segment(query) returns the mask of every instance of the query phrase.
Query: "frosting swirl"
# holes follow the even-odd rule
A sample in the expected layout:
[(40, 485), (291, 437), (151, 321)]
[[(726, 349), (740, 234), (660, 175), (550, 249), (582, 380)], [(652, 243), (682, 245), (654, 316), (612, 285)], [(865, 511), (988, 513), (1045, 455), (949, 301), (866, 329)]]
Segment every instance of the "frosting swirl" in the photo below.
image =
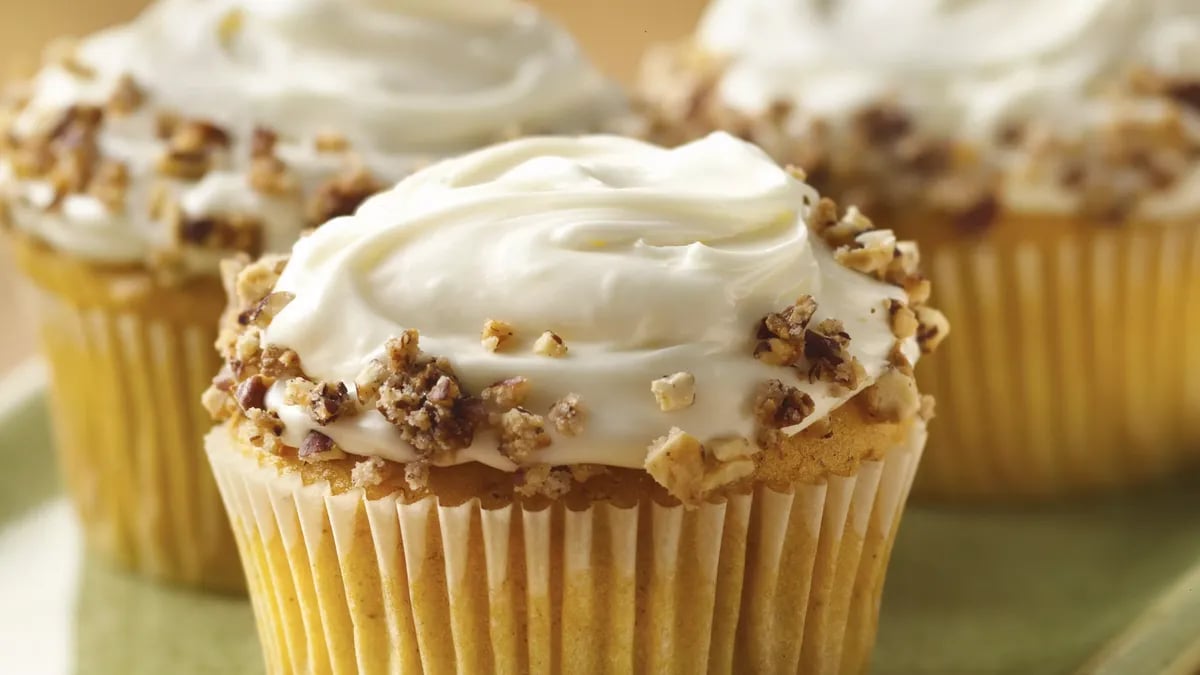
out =
[[(147, 108), (120, 119), (106, 119), (98, 140), (102, 156), (127, 164), (131, 178), (128, 205), (144, 205), (163, 145), (155, 133), (155, 111), (170, 111), (216, 124), (234, 141), (227, 162), (194, 183), (182, 184), (180, 199), (193, 215), (248, 210), (266, 221), (268, 251), (286, 248), (306, 224), (301, 204), (261, 198), (244, 185), (253, 130), (262, 126), (280, 135), (278, 151), (308, 193), (345, 163), (313, 149), (313, 139), (332, 131), (343, 137), (372, 173), (390, 184), (429, 158), (450, 155), (491, 142), (515, 129), (561, 132), (593, 130), (623, 108), (617, 91), (588, 64), (567, 33), (527, 5), (503, 0), (438, 2), (418, 0), (159, 0), (131, 23), (92, 36), (80, 44), (74, 57), (88, 71), (85, 75), (59, 64), (49, 64), (34, 80), (32, 97), (12, 126), (16, 137), (30, 137), (53, 127), (73, 105), (105, 105), (127, 77), (146, 93)], [(45, 182), (20, 180), (8, 166), (0, 171), (0, 182), (20, 198), (15, 209), (18, 222), (63, 250), (104, 262), (135, 262), (168, 243), (169, 232), (140, 213), (115, 214), (85, 194), (70, 194), (55, 211), (43, 207), (54, 200)], [(216, 256), (200, 256), (195, 265), (210, 271)]]
[(1200, 11), (1177, 0), (1126, 2), (1115, 0), (1063, 0), (1059, 2), (984, 0), (921, 0), (899, 4), (866, 0), (715, 0), (703, 20), (697, 37), (702, 47), (731, 60), (719, 88), (727, 104), (743, 110), (760, 111), (776, 100), (789, 100), (821, 115), (843, 113), (892, 96), (938, 128), (960, 130), (963, 136), (992, 137), (1002, 123), (1027, 115), (1076, 117), (1081, 102), (1092, 97), (1123, 68), (1138, 64), (1172, 75), (1195, 75), (1200, 67)]
[[(309, 377), (350, 383), (388, 339), (411, 327), (420, 330), (422, 350), (450, 359), (461, 381), (473, 392), (510, 376), (525, 376), (533, 386), (528, 408), (540, 411), (573, 392), (588, 409), (588, 431), (581, 437), (557, 437), (538, 457), (548, 464), (594, 463), (642, 468), (648, 443), (676, 425), (699, 437), (752, 436), (754, 388), (782, 371), (753, 358), (754, 330), (763, 316), (810, 294), (818, 304), (817, 319), (838, 318), (851, 336), (850, 350), (866, 370), (860, 390), (883, 372), (896, 341), (883, 310), (886, 298), (904, 298), (903, 291), (843, 267), (805, 224), (817, 202), (816, 191), (792, 177), (754, 146), (720, 133), (672, 150), (618, 137), (532, 138), (506, 143), (431, 166), (367, 201), (355, 216), (334, 220), (298, 243), (275, 289), (295, 296), (269, 325), (264, 342), (295, 350)], [(418, 458), (376, 411), (371, 411), (320, 429), (349, 453), (406, 462)], [(654, 379), (676, 372), (692, 373), (698, 390), (694, 406), (669, 413), (660, 412), (649, 387)], [(314, 426), (302, 409), (286, 406), (278, 384), (267, 404), (284, 421), (286, 442), (296, 446)], [(794, 378), (816, 405), (805, 425), (823, 417), (857, 392)], [(515, 329), (514, 347), (493, 353), (480, 346), (480, 330), (489, 319), (507, 322)], [(479, 461), (504, 469), (516, 468), (496, 451), (495, 440), (477, 433), (475, 444), (450, 461)], [(570, 351), (561, 359), (536, 354), (529, 346), (547, 329), (561, 336)], [(918, 350), (910, 339), (906, 350), (914, 361)]]

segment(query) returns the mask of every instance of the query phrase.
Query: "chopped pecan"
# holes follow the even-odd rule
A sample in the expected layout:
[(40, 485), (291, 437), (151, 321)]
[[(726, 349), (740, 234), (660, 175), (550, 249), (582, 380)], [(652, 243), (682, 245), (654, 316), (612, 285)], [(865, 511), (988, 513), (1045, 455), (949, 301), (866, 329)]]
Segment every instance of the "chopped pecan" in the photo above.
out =
[(920, 410), (921, 402), (915, 380), (911, 374), (906, 374), (897, 369), (893, 368), (887, 370), (869, 387), (862, 392), (863, 399), (867, 412), (876, 419), (891, 422), (897, 422), (910, 418)]
[(386, 365), (381, 361), (376, 359), (369, 362), (359, 373), (355, 379), (355, 386), (357, 401), (365, 408), (374, 407), (377, 403), (380, 388), (390, 375)]
[(280, 438), (283, 431), (283, 425), (275, 413), (256, 408), (245, 411), (245, 421), (238, 426), (239, 436), (243, 443), (272, 454), (277, 454), (283, 450), (284, 446)]
[(761, 384), (757, 393), (754, 406), (755, 419), (763, 427), (771, 429), (783, 429), (800, 424), (812, 414), (816, 406), (810, 395), (774, 379)]
[(277, 196), (290, 194), (296, 190), (297, 186), (296, 180), (282, 160), (273, 155), (255, 156), (251, 161), (247, 176), (247, 180), (251, 188), (262, 194)]
[(419, 354), (419, 333), (414, 329), (407, 329), (399, 336), (388, 340), (385, 344), (385, 352), (387, 360), (387, 367), (394, 372), (402, 372), (415, 364)]
[(857, 235), (851, 244), (839, 247), (834, 254), (837, 261), (847, 267), (862, 273), (881, 276), (894, 259), (896, 252), (896, 238), (891, 230), (874, 230)]
[(106, 109), (108, 113), (119, 116), (129, 115), (137, 111), (141, 106), (144, 100), (144, 93), (131, 76), (126, 74), (119, 78), (109, 98)]
[(682, 372), (652, 380), (650, 388), (661, 410), (665, 412), (684, 409), (693, 405), (695, 397), (695, 377), (690, 373)]
[(282, 348), (276, 345), (267, 345), (263, 349), (260, 361), (260, 370), (266, 376), (279, 379), (299, 376), (302, 372), (300, 359), (297, 353), (290, 349)]
[(759, 325), (754, 357), (772, 365), (793, 365), (802, 355), (804, 336), (808, 326), (817, 308), (817, 304), (810, 294), (798, 299), (796, 303), (780, 312), (768, 314)]
[(314, 146), (317, 151), (323, 153), (339, 153), (347, 151), (350, 146), (348, 139), (344, 135), (334, 132), (327, 131), (316, 134), (314, 138)]
[(251, 325), (262, 328), (267, 327), (277, 314), (295, 298), (294, 294), (287, 292), (272, 292), (265, 296), (249, 309), (239, 313), (237, 320), (240, 325)]
[(256, 127), (252, 132), (250, 148), (251, 158), (271, 157), (274, 156), (278, 139), (278, 135), (273, 131), (264, 127)]
[(702, 484), (706, 468), (703, 446), (698, 439), (678, 428), (672, 428), (666, 436), (657, 439), (650, 444), (646, 457), (644, 467), (649, 474), (673, 496), (688, 505), (698, 504), (703, 497)]
[(821, 236), (833, 248), (850, 245), (861, 235), (875, 229), (874, 224), (855, 207), (851, 206), (836, 223), (820, 232)]
[(927, 306), (921, 306), (916, 309), (916, 317), (919, 323), (917, 338), (923, 353), (933, 353), (950, 332), (950, 324), (947, 318), (939, 311)]
[(505, 342), (512, 338), (514, 332), (512, 326), (506, 322), (489, 319), (485, 323), (481, 335), (481, 343), (484, 348), (491, 352), (497, 352), (502, 348)]
[(568, 349), (561, 337), (551, 331), (545, 331), (536, 341), (534, 345), (534, 352), (540, 355), (556, 358), (561, 357), (566, 355)]
[(806, 332), (804, 353), (809, 365), (809, 379), (829, 382), (852, 389), (856, 388), (862, 373), (861, 364), (849, 354), (850, 335), (845, 331), (841, 322), (834, 319), (826, 319)]
[(298, 458), (307, 462), (317, 462), (344, 459), (346, 456), (344, 452), (331, 438), (315, 430), (309, 432), (304, 438), (298, 450)]
[(890, 324), (894, 337), (903, 340), (913, 337), (916, 333), (919, 325), (915, 314), (911, 308), (905, 303), (895, 299), (886, 300), (890, 320)]
[(344, 383), (322, 382), (313, 387), (309, 395), (307, 409), (311, 419), (319, 425), (324, 426), (331, 424), (343, 416), (354, 414), (356, 408), (354, 400)]
[(239, 406), (244, 412), (253, 409), (265, 409), (265, 399), (268, 389), (267, 381), (261, 375), (255, 374), (239, 383), (236, 389), (236, 399)]
[(318, 187), (308, 205), (308, 220), (311, 225), (316, 226), (324, 223), (334, 218), (354, 213), (363, 201), (384, 187), (375, 180), (367, 170), (360, 166), (356, 166), (328, 180)]
[(129, 184), (129, 174), (126, 165), (118, 161), (102, 159), (88, 188), (88, 194), (102, 202), (111, 213), (122, 213), (125, 209), (125, 202)]

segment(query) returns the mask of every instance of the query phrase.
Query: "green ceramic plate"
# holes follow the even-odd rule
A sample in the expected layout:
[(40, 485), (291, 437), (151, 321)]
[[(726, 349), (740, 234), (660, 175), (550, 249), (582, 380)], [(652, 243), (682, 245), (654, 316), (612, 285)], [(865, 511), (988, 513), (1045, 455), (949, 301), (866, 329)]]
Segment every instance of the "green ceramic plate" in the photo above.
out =
[[(1126, 497), (1021, 512), (910, 507), (892, 562), (874, 671), (886, 675), (1017, 673), (1185, 674), (1200, 671), (1200, 483), (1195, 482)], [(188, 592), (140, 581), (82, 555), (70, 507), (58, 493), (43, 398), (41, 369), (32, 364), (0, 383), (0, 639), (0, 673), (125, 675), (262, 672), (251, 613), (245, 601)]]

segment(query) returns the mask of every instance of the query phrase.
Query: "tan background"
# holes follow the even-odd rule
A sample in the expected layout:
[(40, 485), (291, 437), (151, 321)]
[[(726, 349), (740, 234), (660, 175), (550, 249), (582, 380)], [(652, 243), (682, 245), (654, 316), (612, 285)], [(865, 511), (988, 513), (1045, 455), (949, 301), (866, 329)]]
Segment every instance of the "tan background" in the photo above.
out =
[[(568, 26), (599, 65), (615, 77), (628, 82), (645, 47), (655, 41), (680, 37), (690, 31), (705, 0), (536, 0), (535, 2)], [(57, 36), (82, 35), (101, 26), (128, 18), (146, 4), (145, 0), (40, 0), (35, 3), (0, 0), (0, 74), (6, 78), (29, 71), (35, 66), (43, 44)], [(16, 281), (7, 253), (0, 244), (0, 307), (5, 307), (6, 325), (0, 328), (0, 374), (32, 353), (32, 325), (16, 295)], [(10, 317), (14, 306), (18, 316)]]

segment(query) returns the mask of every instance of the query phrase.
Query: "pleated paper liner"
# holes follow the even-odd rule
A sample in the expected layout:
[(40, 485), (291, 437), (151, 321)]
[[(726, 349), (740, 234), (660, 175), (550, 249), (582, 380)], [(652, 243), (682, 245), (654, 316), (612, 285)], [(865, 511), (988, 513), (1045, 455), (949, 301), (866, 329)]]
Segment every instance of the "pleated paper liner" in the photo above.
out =
[(514, 504), (488, 511), (476, 500), (448, 507), (432, 497), (406, 504), (394, 496), (370, 499), (358, 488), (335, 495), (327, 481), (305, 485), (299, 476), (265, 465), (237, 446), (223, 426), (208, 436), (208, 451), (241, 548), (269, 673), (740, 673), (763, 672), (852, 673), (865, 671), (874, 641), (884, 575), (898, 523), (925, 440), (924, 425), (916, 425), (907, 444), (888, 451), (882, 461), (866, 462), (856, 476), (831, 478), (826, 485), (797, 485), (790, 494), (764, 488), (695, 510), (644, 503), (623, 509), (604, 501), (575, 512), (559, 504), (535, 512)]
[(212, 344), (224, 295), (216, 281), (165, 289), (140, 270), (112, 270), (89, 265), (19, 237), (15, 241), (19, 266), (34, 283), (42, 352), (50, 368), (56, 441), (66, 486), (75, 503), (90, 549), (137, 572), (167, 581), (231, 591), (245, 588), (236, 547), (202, 449), (202, 436), (212, 424), (198, 399), (219, 366)]
[[(1130, 486), (1200, 463), (1200, 229), (1193, 225), (1112, 227), (1047, 222), (1031, 237), (1018, 233), (972, 241), (923, 243), (928, 274), (934, 279), (935, 304), (949, 316), (954, 331), (935, 358), (920, 361), (917, 378), (939, 401), (938, 417), (916, 489), (918, 494), (952, 498), (1003, 498), (1044, 497)], [(992, 230), (1006, 230), (1010, 223), (1000, 222)]]

